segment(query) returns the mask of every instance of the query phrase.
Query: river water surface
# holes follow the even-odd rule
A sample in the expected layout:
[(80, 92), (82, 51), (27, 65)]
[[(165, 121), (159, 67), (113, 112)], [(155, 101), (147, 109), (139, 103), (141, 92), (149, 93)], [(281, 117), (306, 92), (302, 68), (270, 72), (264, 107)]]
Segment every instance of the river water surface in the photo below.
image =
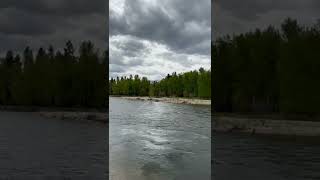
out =
[(0, 179), (71, 179), (91, 179), (104, 180), (108, 178), (108, 164), (107, 160), (108, 156), (108, 129), (106, 124), (100, 123), (72, 121), (53, 119), (47, 119), (40, 117), (36, 114), (32, 113), (16, 112), (0, 112)]
[(109, 127), (110, 131), (109, 138), (109, 148), (110, 154), (109, 158), (110, 176), (110, 180), (211, 180), (211, 115), (210, 106), (197, 106), (145, 101), (127, 100), (119, 98), (111, 97), (109, 108), (110, 122)]
[(301, 137), (268, 136), (254, 136), (243, 134), (230, 134), (214, 133), (212, 138), (214, 152), (213, 179), (218, 180), (299, 180), (320, 180), (320, 142), (318, 137), (313, 138)]

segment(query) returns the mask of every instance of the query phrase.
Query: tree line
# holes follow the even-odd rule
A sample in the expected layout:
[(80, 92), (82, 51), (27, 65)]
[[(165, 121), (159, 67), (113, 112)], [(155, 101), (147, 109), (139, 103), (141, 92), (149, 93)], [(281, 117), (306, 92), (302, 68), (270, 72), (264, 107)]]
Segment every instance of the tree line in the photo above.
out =
[(213, 42), (212, 46), (213, 80), (213, 101), (215, 111), (222, 112), (261, 112), (292, 113), (315, 114), (320, 113), (320, 27), (320, 23), (310, 26), (300, 26), (296, 20), (288, 18), (281, 24), (281, 28), (277, 29), (271, 26), (263, 30), (257, 29), (253, 31), (233, 36), (234, 37), (227, 36), (220, 38)]
[(144, 77), (135, 76), (131, 75), (128, 77), (124, 76), (120, 77), (112, 78), (109, 81), (109, 95), (135, 96), (140, 96), (163, 97), (181, 97), (196, 98), (211, 99), (211, 70), (206, 70), (203, 68), (198, 69), (200, 70), (196, 70), (179, 74), (175, 73), (169, 74), (164, 78), (159, 81), (151, 81)]
[(35, 54), (30, 47), (26, 47), (22, 53), (15, 53), (12, 51), (8, 51), (5, 56), (0, 58), (0, 105), (49, 106), (74, 107), (104, 107), (108, 105), (107, 99), (108, 95), (107, 80), (108, 51), (100, 53), (93, 43), (89, 41), (82, 42), (79, 49), (79, 53), (77, 53), (71, 41), (68, 41), (64, 49), (55, 51), (52, 45), (47, 49), (41, 47)]

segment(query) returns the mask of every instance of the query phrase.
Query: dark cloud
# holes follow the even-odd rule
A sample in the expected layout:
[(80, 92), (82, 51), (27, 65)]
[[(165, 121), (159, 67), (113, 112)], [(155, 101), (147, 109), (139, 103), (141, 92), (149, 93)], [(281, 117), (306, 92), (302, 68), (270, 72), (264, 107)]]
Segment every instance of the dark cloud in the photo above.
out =
[(110, 13), (110, 34), (113, 35), (121, 34), (134, 36), (145, 39), (159, 42), (167, 45), (171, 48), (178, 51), (185, 52), (190, 51), (191, 47), (197, 45), (199, 49), (198, 53), (208, 53), (206, 46), (201, 46), (202, 42), (208, 39), (211, 33), (210, 29), (211, 25), (210, 14), (211, 10), (210, 5), (210, 1), (206, 0), (201, 0), (197, 1), (191, 0), (179, 0), (171, 1), (167, 0), (163, 1), (154, 1), (155, 4), (145, 2), (141, 0), (126, 0), (124, 3), (124, 13), (120, 15), (117, 13)]
[(148, 46), (138, 39), (134, 37), (116, 37), (111, 39), (110, 61), (109, 63), (111, 64), (125, 66), (130, 67), (142, 65), (144, 61), (142, 57), (144, 53), (149, 52)]
[(155, 0), (111, 0), (109, 13), (110, 19), (109, 28), (110, 26), (110, 39), (109, 43), (110, 49), (110, 71), (109, 76), (111, 77), (135, 74), (142, 76), (146, 76), (150, 79), (157, 80), (172, 72), (182, 72), (196, 69), (200, 66), (210, 68), (211, 20), (211, 2), (208, 0), (165, 0), (161, 1)]
[(56, 27), (55, 28), (54, 24), (58, 23), (57, 19), (50, 19), (52, 20), (50, 24), (46, 24), (46, 18), (42, 16), (35, 15), (31, 13), (17, 10), (18, 9), (2, 9), (2, 11), (0, 11), (0, 30), (3, 34), (12, 35), (10, 34), (31, 35), (37, 35), (50, 34), (54, 32)]
[(84, 40), (90, 40), (94, 42), (98, 48), (103, 49), (107, 48), (108, 30), (107, 26), (108, 24), (107, 17), (108, 19), (108, 1), (102, 0), (89, 1), (85, 0), (30, 0), (26, 1), (10, 0), (2, 0), (0, 3), (0, 54), (9, 49), (20, 51), (25, 47), (28, 46), (35, 48), (42, 46), (46, 47), (51, 44), (58, 48), (62, 48), (67, 40), (72, 40), (76, 46), (77, 44)]
[(320, 17), (320, 1), (316, 0), (246, 0), (214, 0), (212, 6), (212, 12), (213, 38), (219, 37), (223, 35), (237, 33), (241, 33), (258, 28), (264, 28), (269, 25), (272, 25), (278, 27), (282, 23), (285, 18), (290, 17), (298, 20), (300, 24), (309, 25), (315, 23)]
[(262, 14), (268, 13), (269, 12), (276, 11), (281, 10), (279, 11), (290, 10), (296, 10), (301, 8), (301, 4), (305, 4), (307, 1), (303, 2), (300, 0), (246, 0), (242, 1), (230, 0), (216, 0), (215, 3), (223, 9), (227, 11), (234, 16), (242, 19), (251, 20), (256, 20)]
[(72, 16), (96, 13), (102, 14), (108, 12), (106, 11), (108, 1), (104, 0), (96, 0), (92, 1), (84, 0), (30, 0), (26, 1), (16, 0), (1, 0), (0, 5), (0, 9), (14, 8), (18, 9), (22, 11), (32, 12), (41, 15), (67, 16)]
[(138, 57), (143, 53), (147, 51), (148, 51), (146, 45), (137, 39), (133, 38), (129, 38), (122, 41), (113, 41), (113, 44), (114, 46), (122, 51), (122, 56), (133, 57)]

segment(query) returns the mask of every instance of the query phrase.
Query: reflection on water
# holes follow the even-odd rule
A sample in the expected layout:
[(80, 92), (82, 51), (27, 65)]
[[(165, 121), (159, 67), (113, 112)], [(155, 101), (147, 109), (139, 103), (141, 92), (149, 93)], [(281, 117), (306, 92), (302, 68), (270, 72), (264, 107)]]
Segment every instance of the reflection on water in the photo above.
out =
[(241, 134), (231, 134), (215, 133), (213, 136), (214, 162), (213, 169), (214, 179), (233, 180), (238, 180), (240, 179), (251, 180), (320, 180), (320, 144), (318, 138), (299, 138), (260, 136), (253, 136)]
[(101, 123), (87, 122), (70, 121), (54, 119), (45, 119), (32, 113), (12, 112), (0, 112), (0, 179), (91, 179), (100, 180), (107, 179), (108, 162), (106, 161), (108, 153), (107, 137), (108, 131), (107, 126)]
[(211, 178), (210, 162), (211, 154), (210, 132), (211, 128), (210, 124), (210, 107), (206, 106), (199, 106), (179, 105), (156, 102), (133, 101), (116, 98), (110, 98), (110, 126), (109, 145), (110, 157), (109, 161), (110, 169), (110, 180), (163, 180), (180, 179), (189, 180), (198, 179), (205, 180)]

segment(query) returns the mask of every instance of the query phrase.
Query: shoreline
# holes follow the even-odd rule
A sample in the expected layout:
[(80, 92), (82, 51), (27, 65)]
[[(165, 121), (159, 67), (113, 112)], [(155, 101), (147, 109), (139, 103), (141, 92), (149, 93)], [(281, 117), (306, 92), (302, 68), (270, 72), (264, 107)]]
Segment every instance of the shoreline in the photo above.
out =
[(78, 112), (58, 111), (56, 112), (36, 112), (36, 114), (42, 117), (50, 119), (72, 120), (83, 121), (92, 121), (104, 123), (108, 123), (108, 113), (96, 112)]
[(108, 108), (107, 107), (101, 108), (81, 107), (67, 107), (49, 106), (31, 106), (13, 105), (0, 105), (0, 111), (4, 111), (23, 112), (39, 112), (43, 111), (52, 112), (60, 111), (71, 112), (107, 112), (108, 110)]
[(129, 100), (136, 100), (147, 101), (160, 102), (177, 104), (181, 104), (196, 105), (203, 105), (210, 106), (211, 104), (211, 100), (199, 99), (193, 98), (189, 98), (171, 97), (149, 97), (145, 96), (141, 97), (137, 96), (109, 96), (112, 97), (116, 97)]
[(108, 113), (107, 108), (96, 108), (74, 107), (51, 107), (29, 106), (0, 106), (0, 113), (1, 111), (12, 112), (29, 112), (45, 118), (52, 119), (70, 120), (85, 121), (92, 121), (104, 123), (108, 123)]
[(219, 132), (234, 133), (232, 132), (241, 133), (263, 135), (273, 135), (296, 136), (320, 136), (320, 121), (314, 121), (283, 119), (274, 119), (262, 117), (263, 118), (253, 117), (239, 117), (227, 115), (213, 115), (212, 123), (213, 131)]

